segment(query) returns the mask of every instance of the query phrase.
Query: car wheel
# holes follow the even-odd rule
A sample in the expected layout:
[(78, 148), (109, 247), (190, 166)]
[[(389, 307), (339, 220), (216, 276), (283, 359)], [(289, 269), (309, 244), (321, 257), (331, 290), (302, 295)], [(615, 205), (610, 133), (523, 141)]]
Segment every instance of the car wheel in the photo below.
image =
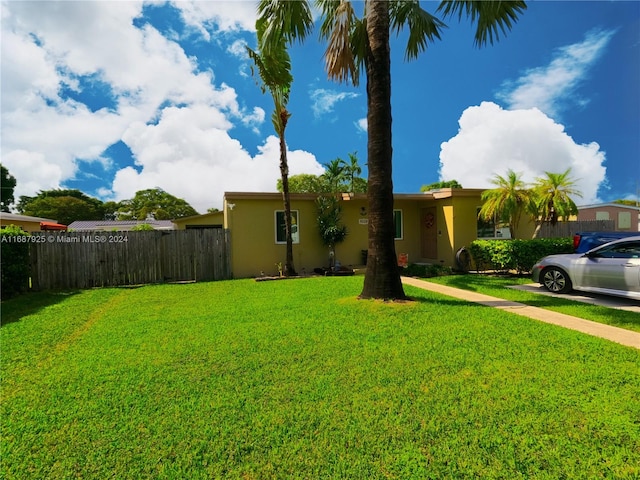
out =
[(547, 290), (553, 293), (558, 293), (560, 294), (567, 293), (572, 290), (572, 284), (570, 279), (564, 270), (556, 267), (548, 267), (543, 270), (541, 277), (542, 279), (542, 283)]

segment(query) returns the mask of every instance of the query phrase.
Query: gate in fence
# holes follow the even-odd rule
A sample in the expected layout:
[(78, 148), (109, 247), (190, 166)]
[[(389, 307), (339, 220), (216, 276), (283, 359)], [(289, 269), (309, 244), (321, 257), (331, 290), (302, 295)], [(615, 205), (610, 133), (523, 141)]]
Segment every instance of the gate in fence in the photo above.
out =
[(174, 282), (212, 281), (231, 278), (229, 230), (217, 229), (123, 232), (45, 232), (33, 234), (40, 237), (30, 245), (30, 255), (32, 286), (33, 290), (79, 289), (97, 287)]

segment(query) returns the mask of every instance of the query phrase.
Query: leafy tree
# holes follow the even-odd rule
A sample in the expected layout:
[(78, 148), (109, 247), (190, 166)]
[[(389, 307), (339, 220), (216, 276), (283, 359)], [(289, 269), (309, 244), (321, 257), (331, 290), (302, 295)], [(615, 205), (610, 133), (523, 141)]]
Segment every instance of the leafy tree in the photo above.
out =
[(292, 81), (290, 57), (286, 46), (295, 39), (301, 40), (310, 32), (313, 22), (310, 8), (307, 2), (290, 1), (260, 0), (258, 7), (258, 19), (256, 23), (258, 46), (257, 52), (247, 46), (247, 51), (255, 66), (262, 81), (262, 92), (269, 91), (274, 103), (272, 122), (280, 142), (280, 166), (285, 216), (286, 246), (286, 259), (284, 271), (287, 276), (296, 274), (293, 262), (292, 222), (288, 180), (288, 164), (286, 151), (285, 132), (291, 114), (287, 109)]
[(100, 220), (104, 218), (105, 212), (105, 208), (103, 202), (98, 199), (89, 196), (77, 189), (55, 189), (39, 192), (35, 197), (21, 196), (17, 208), (19, 212), (25, 215), (54, 219), (61, 224), (68, 225), (74, 221), (79, 220)]
[(533, 188), (536, 196), (535, 205), (535, 211), (534, 215), (537, 219), (537, 224), (532, 238), (536, 238), (542, 225), (547, 222), (554, 226), (560, 218), (565, 219), (572, 215), (577, 215), (578, 209), (571, 196), (583, 197), (581, 192), (575, 188), (575, 182), (570, 176), (571, 168), (562, 173), (557, 173), (545, 172), (546, 176), (537, 178)]
[(16, 185), (16, 179), (12, 176), (4, 165), (0, 164), (0, 179), (1, 183), (0, 188), (0, 211), (5, 212), (10, 212), (10, 208), (14, 201), (14, 192)]
[[(310, 174), (300, 174), (296, 175), (293, 175), (288, 178), (289, 188), (290, 193), (317, 193), (328, 192), (329, 188), (322, 176)], [(277, 179), (277, 190), (282, 193), (282, 179)]]
[(330, 267), (334, 267), (335, 255), (335, 246), (345, 240), (348, 232), (345, 225), (341, 223), (341, 208), (337, 197), (332, 194), (325, 194), (319, 196), (316, 201), (318, 214), (317, 219), (318, 229), (323, 245), (329, 246), (331, 262)]
[(338, 192), (346, 179), (345, 170), (345, 163), (341, 158), (337, 158), (325, 164), (324, 163), (325, 172), (322, 176), (329, 188), (329, 191), (334, 192)]
[[(420, 7), (419, 1), (384, 1), (366, 0), (364, 6), (364, 18), (357, 18), (350, 1), (318, 0), (317, 4), (322, 12), (321, 37), (328, 41), (325, 57), (325, 66), (330, 79), (358, 84), (361, 69), (364, 65), (367, 80), (368, 166), (368, 204), (369, 219), (368, 230), (369, 242), (367, 266), (361, 298), (381, 298), (400, 299), (405, 297), (397, 266), (394, 237), (391, 123), (390, 29), (398, 33), (407, 25), (409, 30), (406, 58), (413, 59), (426, 49), (428, 43), (440, 38), (440, 32), (446, 26), (443, 22)], [(506, 32), (526, 6), (521, 0), (507, 2), (454, 0), (441, 2), (437, 10), (445, 17), (456, 15), (461, 18), (465, 14), (478, 24), (474, 41), (480, 46), (497, 40), (499, 32)], [(297, 39), (303, 36), (295, 26), (299, 24), (299, 19), (293, 16), (297, 13), (287, 5), (308, 2), (262, 1), (271, 7), (262, 11), (262, 17), (267, 25), (263, 41), (265, 45), (276, 45), (284, 34)]]
[(614, 203), (628, 206), (632, 206), (637, 207), (639, 204), (640, 203), (636, 200), (618, 199), (611, 202)]
[(496, 174), (492, 182), (497, 188), (483, 191), (482, 196), (483, 204), (478, 216), (483, 220), (490, 221), (497, 219), (507, 223), (509, 226), (511, 238), (515, 239), (518, 226), (523, 215), (524, 215), (532, 210), (534, 203), (533, 193), (521, 179), (520, 175), (509, 169), (505, 178)]
[[(362, 171), (357, 162), (357, 158), (354, 153), (349, 155), (351, 163), (347, 164), (344, 160), (337, 158), (324, 165), (326, 170), (323, 175), (302, 174), (294, 175), (289, 177), (289, 191), (292, 193), (337, 193), (349, 191), (355, 193), (366, 193), (367, 189), (367, 181), (359, 176)], [(282, 180), (278, 178), (277, 185), (277, 190), (282, 193)]]
[(117, 213), (121, 206), (119, 202), (112, 201), (108, 201), (103, 203), (104, 213), (104, 220), (117, 220), (118, 215)]
[(117, 213), (118, 219), (123, 220), (145, 220), (151, 215), (157, 220), (170, 220), (195, 215), (199, 213), (183, 199), (178, 198), (170, 194), (159, 188), (137, 191), (134, 198), (120, 202), (120, 206)]
[(449, 181), (441, 181), (421, 186), (420, 191), (423, 192), (427, 192), (432, 190), (436, 190), (446, 188), (459, 189), (463, 188), (461, 184), (456, 180), (451, 180)]

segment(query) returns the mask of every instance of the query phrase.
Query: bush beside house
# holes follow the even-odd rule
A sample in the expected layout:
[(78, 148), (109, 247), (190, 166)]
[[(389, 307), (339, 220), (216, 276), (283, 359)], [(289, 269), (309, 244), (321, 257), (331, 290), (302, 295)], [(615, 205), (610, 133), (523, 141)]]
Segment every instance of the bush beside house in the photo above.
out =
[(527, 240), (476, 240), (471, 243), (470, 251), (473, 262), (477, 271), (495, 270), (500, 271), (507, 271), (514, 270), (520, 273), (530, 272), (534, 264), (540, 259), (545, 256), (554, 254), (573, 253), (573, 240), (569, 238), (542, 238)]
[(27, 290), (29, 286), (30, 267), (29, 252), (29, 233), (25, 232), (17, 226), (11, 225), (7, 227), (0, 229), (0, 297), (4, 299), (17, 295)]

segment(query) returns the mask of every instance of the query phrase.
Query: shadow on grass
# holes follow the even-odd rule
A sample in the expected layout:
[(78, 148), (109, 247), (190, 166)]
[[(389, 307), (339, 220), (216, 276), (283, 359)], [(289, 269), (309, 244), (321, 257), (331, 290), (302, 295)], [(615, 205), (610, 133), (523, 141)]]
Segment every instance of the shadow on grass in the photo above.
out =
[(58, 303), (65, 300), (80, 292), (78, 291), (67, 291), (65, 292), (29, 292), (1, 302), (0, 307), (0, 326), (4, 326), (8, 324), (16, 322), (27, 316), (34, 314), (47, 307)]

